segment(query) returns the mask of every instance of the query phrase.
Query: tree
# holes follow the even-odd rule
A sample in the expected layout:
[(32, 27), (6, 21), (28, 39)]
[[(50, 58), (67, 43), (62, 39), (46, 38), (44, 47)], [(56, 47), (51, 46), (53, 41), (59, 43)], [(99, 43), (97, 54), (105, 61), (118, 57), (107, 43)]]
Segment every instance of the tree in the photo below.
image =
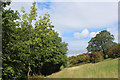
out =
[(0, 2), (1, 6), (0, 6), (2, 9), (8, 5), (10, 5), (11, 1), (12, 0), (1, 0)]
[(40, 20), (38, 21), (36, 21), (35, 31), (37, 35), (36, 34), (36, 39), (37, 43), (35, 43), (41, 47), (37, 49), (36, 49), (41, 57), (41, 63), (38, 64), (41, 64), (41, 67), (38, 68), (41, 70), (41, 74), (46, 75), (50, 74), (59, 70), (61, 65), (64, 65), (65, 61), (66, 63), (67, 56), (65, 55), (67, 52), (67, 44), (64, 42), (61, 41), (63, 40), (59, 37), (58, 36), (59, 34), (53, 30), (54, 26), (53, 25), (52, 26), (49, 18), (50, 16), (49, 14), (45, 14), (45, 16), (41, 17), (43, 16), (40, 16)]
[[(3, 2), (1, 6), (2, 6), (2, 75), (3, 79), (8, 80), (10, 80), (17, 77), (20, 71), (16, 73), (14, 72), (18, 70), (15, 68), (15, 64), (16, 62), (22, 64), (18, 61), (20, 60), (16, 60), (15, 62), (15, 56), (17, 53), (15, 52), (18, 50), (15, 50), (13, 51), (13, 46), (11, 46), (14, 38), (16, 29), (16, 25), (17, 26), (19, 25), (14, 21), (18, 19), (19, 19), (19, 13), (16, 11), (10, 10), (12, 9), (5, 10), (4, 8), (5, 6), (10, 4), (10, 2)], [(21, 65), (17, 64), (16, 67)], [(16, 54), (13, 54), (13, 52), (16, 53)], [(14, 76), (15, 75), (17, 76)]]
[(105, 30), (104, 30), (102, 31), (94, 37), (88, 42), (89, 45), (87, 47), (88, 52), (92, 52), (90, 53), (97, 52), (103, 52), (104, 54), (104, 59), (106, 55), (106, 54), (111, 47), (117, 43), (113, 42), (114, 38), (113, 34), (112, 36), (111, 33)]
[(104, 59), (103, 54), (102, 52), (94, 52), (92, 55), (92, 59), (91, 57), (92, 62), (96, 63), (102, 61)]
[(84, 53), (76, 56), (79, 63), (89, 63), (90, 61), (90, 57), (89, 53)]
[(116, 44), (118, 45), (116, 45), (109, 49), (108, 53), (107, 53), (110, 58), (116, 58), (120, 57), (120, 45)]
[[(49, 14), (45, 14), (44, 16), (40, 16), (37, 21), (36, 18), (37, 18), (37, 14), (36, 12), (37, 10), (35, 6), (36, 3), (33, 3), (33, 6), (31, 7), (30, 14), (26, 13), (23, 7), (22, 10), (21, 10), (23, 14), (21, 15), (21, 19), (18, 18), (20, 17), (18, 13), (10, 10), (10, 8), (7, 13), (6, 10), (3, 16), (3, 33), (3, 78), (8, 80), (15, 79), (19, 79), (24, 78), (26, 79), (35, 74), (36, 75), (46, 75), (50, 74), (59, 70), (61, 65), (65, 65), (67, 57), (66, 55), (67, 51), (67, 43), (63, 42), (62, 41), (61, 37), (58, 36), (59, 34), (53, 30), (54, 26), (51, 23)], [(19, 22), (15, 22), (16, 19), (19, 19)], [(7, 27), (10, 32), (8, 34)], [(33, 21), (35, 21), (35, 24), (32, 24)], [(35, 25), (35, 27), (32, 26)]]
[[(26, 37), (28, 40), (28, 42), (24, 41), (25, 40), (21, 41), (24, 43), (25, 42), (27, 43), (29, 47), (28, 48), (29, 51), (26, 52), (29, 53), (29, 57), (27, 58), (31, 61), (27, 62), (29, 63), (28, 74), (28, 78), (30, 73), (32, 74), (36, 74), (40, 75), (41, 74), (46, 75), (50, 74), (59, 70), (61, 65), (62, 65), (66, 62), (66, 58), (67, 58), (65, 54), (67, 53), (67, 44), (64, 42), (61, 41), (63, 40), (59, 37), (58, 36), (59, 34), (53, 30), (54, 26), (52, 25), (50, 19), (50, 15), (48, 14), (43, 15), (45, 16), (40, 16), (38, 21), (36, 20), (34, 19), (36, 19), (37, 15), (35, 5), (37, 3), (33, 3), (33, 6), (31, 8), (30, 14), (25, 13), (24, 9), (22, 10), (23, 14), (22, 18), (22, 22), (19, 23), (23, 26), (22, 27), (21, 29), (25, 29), (21, 31), (25, 31), (27, 32), (23, 34), (23, 36), (26, 36), (25, 39)], [(35, 20), (35, 28), (31, 24), (32, 20)], [(28, 33), (28, 39), (26, 34), (26, 33)], [(26, 46), (25, 43), (24, 46)], [(31, 72), (30, 70), (31, 67)]]

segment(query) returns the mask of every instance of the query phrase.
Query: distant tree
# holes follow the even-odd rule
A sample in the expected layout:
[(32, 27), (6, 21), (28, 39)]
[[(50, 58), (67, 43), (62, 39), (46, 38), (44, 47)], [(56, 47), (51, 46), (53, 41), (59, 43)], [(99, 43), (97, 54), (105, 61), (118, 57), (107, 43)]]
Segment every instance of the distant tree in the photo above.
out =
[(76, 57), (79, 63), (85, 62), (83, 63), (89, 63), (90, 61), (90, 57), (89, 53), (84, 53), (82, 54), (76, 56)]
[(116, 58), (120, 57), (120, 45), (116, 45), (111, 48), (109, 50), (107, 54), (108, 54), (108, 57), (112, 58)]
[(92, 52), (103, 52), (104, 53), (104, 57), (105, 59), (106, 54), (110, 48), (116, 44), (117, 43), (113, 42), (114, 38), (113, 34), (112, 36), (111, 33), (105, 30), (102, 31), (90, 40), (88, 43), (88, 44), (87, 48), (88, 52), (94, 53)]
[(102, 61), (104, 59), (103, 54), (102, 52), (94, 52), (92, 55), (92, 62), (96, 63)]

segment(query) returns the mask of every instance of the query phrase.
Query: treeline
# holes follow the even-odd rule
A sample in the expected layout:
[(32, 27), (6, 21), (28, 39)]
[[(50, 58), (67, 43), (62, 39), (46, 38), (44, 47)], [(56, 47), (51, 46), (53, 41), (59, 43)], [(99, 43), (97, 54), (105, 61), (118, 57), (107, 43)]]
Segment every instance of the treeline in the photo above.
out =
[(68, 58), (68, 66), (72, 66), (88, 63), (95, 63), (105, 60), (103, 59), (112, 58), (119, 58), (120, 56), (120, 44), (118, 43), (113, 42), (114, 38), (114, 36), (109, 32), (105, 30), (102, 31), (94, 37), (87, 43), (89, 43), (87, 47), (88, 53), (86, 53), (80, 54), (76, 56), (72, 56)]
[[(3, 7), (2, 14), (2, 43), (3, 41), (2, 48), (2, 76), (3, 80), (21, 80), (30, 78), (31, 76), (38, 75), (43, 75), (45, 76), (53, 73), (60, 70), (60, 66), (65, 64), (67, 60), (67, 56), (65, 55), (67, 52), (67, 43), (63, 42), (62, 41), (61, 37), (59, 37), (59, 34), (53, 30), (54, 26), (53, 24), (52, 26), (50, 19), (50, 15), (48, 14), (43, 15), (45, 16), (39, 16), (41, 17), (37, 18), (37, 12), (36, 6), (35, 8), (36, 3), (33, 3), (32, 8), (31, 6), (30, 14), (26, 13), (23, 7), (22, 10), (22, 15), (20, 14), (16, 11), (10, 9), (6, 10), (3, 8), (10, 4), (10, 2), (2, 2), (2, 9)], [(31, 24), (34, 20), (35, 24)]]
[(76, 56), (72, 56), (68, 58), (68, 65), (69, 67), (78, 65), (82, 64), (91, 63), (95, 63), (105, 60), (103, 59), (114, 58), (112, 59), (117, 58), (119, 58), (120, 56), (120, 45), (115, 45), (115, 46), (111, 48), (108, 52), (106, 56), (106, 58), (104, 58), (104, 54), (101, 52), (87, 53), (80, 54)]

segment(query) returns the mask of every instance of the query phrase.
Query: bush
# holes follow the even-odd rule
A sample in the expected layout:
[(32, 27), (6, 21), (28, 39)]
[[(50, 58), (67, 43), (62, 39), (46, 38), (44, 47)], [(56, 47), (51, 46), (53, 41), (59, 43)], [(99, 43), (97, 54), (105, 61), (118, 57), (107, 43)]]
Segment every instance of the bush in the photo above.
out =
[(63, 64), (60, 68), (60, 70), (64, 69), (64, 68)]
[(110, 49), (109, 48), (108, 54), (109, 58), (116, 58), (120, 57), (120, 46), (118, 45), (115, 46)]
[(44, 78), (46, 76), (40, 75), (33, 75), (35, 76), (31, 76), (30, 79), (27, 80), (40, 80), (40, 78)]
[(108, 57), (109, 59), (108, 55), (105, 55), (106, 60)]
[(85, 56), (85, 62), (88, 63), (90, 62), (90, 57), (89, 53), (86, 53)]
[(77, 60), (79, 63), (83, 62), (87, 63), (90, 62), (90, 55), (88, 53), (85, 53), (81, 54), (77, 56)]
[(101, 52), (95, 52), (93, 53), (92, 54), (92, 62), (96, 63), (101, 61), (105, 58), (103, 56), (105, 55)]
[(78, 63), (79, 62), (75, 59), (72, 59), (68, 62), (71, 62), (69, 63), (73, 65)]

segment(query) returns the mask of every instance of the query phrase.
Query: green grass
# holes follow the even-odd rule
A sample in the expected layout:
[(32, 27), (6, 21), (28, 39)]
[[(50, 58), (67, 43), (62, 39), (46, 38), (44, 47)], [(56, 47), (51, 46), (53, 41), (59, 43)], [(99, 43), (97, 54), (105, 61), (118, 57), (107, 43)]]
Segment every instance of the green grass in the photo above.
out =
[(61, 72), (54, 73), (51, 75), (46, 77), (49, 78), (118, 78), (118, 59), (108, 59), (101, 62), (97, 63), (91, 63), (78, 66), (74, 67), (66, 68), (60, 71)]

